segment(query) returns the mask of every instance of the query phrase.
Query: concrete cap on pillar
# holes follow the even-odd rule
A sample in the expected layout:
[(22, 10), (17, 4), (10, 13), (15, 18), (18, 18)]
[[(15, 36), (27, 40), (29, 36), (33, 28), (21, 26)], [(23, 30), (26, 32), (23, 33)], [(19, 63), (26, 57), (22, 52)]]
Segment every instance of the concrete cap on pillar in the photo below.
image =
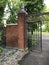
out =
[(25, 7), (23, 2), (22, 0), (21, 5), (20, 13), (25, 13), (27, 15), (29, 14), (25, 11)]

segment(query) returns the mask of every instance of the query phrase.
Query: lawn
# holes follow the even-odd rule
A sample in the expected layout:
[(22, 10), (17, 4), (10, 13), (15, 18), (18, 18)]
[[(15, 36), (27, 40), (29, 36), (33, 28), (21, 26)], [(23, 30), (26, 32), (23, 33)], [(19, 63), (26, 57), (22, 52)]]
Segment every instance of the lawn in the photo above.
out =
[(49, 32), (42, 32), (42, 36), (49, 36)]

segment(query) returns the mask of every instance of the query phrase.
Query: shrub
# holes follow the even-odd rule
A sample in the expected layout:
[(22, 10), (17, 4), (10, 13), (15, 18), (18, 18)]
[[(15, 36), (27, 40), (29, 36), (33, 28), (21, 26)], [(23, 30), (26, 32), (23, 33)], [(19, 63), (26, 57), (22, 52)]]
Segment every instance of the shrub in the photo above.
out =
[(13, 55), (14, 52), (11, 50), (9, 51), (8, 52), (9, 57), (10, 56)]
[(37, 39), (35, 38), (29, 38), (28, 41), (28, 47), (34, 47), (38, 44), (36, 44)]
[(31, 47), (32, 46), (32, 42), (31, 38), (28, 38), (28, 47)]
[(0, 53), (2, 53), (4, 49), (1, 47), (0, 48)]
[(32, 46), (35, 47), (36, 45), (37, 38), (36, 40), (36, 38), (32, 38)]

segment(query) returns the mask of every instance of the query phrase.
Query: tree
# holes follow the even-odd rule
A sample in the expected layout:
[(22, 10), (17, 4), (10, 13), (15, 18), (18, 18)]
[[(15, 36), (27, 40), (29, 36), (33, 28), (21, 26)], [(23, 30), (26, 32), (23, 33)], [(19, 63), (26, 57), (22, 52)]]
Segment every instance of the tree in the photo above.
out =
[(44, 3), (43, 4), (44, 0), (24, 0), (26, 4), (25, 3), (25, 8), (26, 8), (28, 13), (41, 13), (43, 11)]
[(44, 3), (43, 5), (43, 0), (38, 1), (40, 0), (7, 0), (7, 3), (10, 10), (10, 15), (7, 21), (7, 23), (15, 23), (16, 21), (16, 12), (17, 14), (20, 10), (21, 1), (23, 1), (25, 5), (25, 9), (27, 9), (27, 12), (30, 13), (41, 13), (43, 9)]
[(4, 15), (4, 9), (6, 4), (6, 0), (0, 0), (0, 23), (1, 23), (3, 15)]
[[(16, 15), (20, 10), (20, 5), (22, 0), (9, 0), (5, 1), (7, 0), (2, 0), (2, 4), (5, 4), (1, 6), (4, 6), (1, 8), (0, 9), (2, 13), (0, 16), (2, 16), (0, 18), (3, 17), (5, 5), (8, 5), (8, 7), (10, 11), (9, 10), (10, 14), (10, 15), (7, 20), (7, 23), (15, 23), (16, 21)], [(31, 1), (27, 0), (23, 0), (25, 4), (25, 9), (27, 9), (27, 12), (30, 13), (41, 13), (43, 9), (44, 4), (43, 6), (43, 0), (38, 1), (40, 0), (29, 0)], [(0, 0), (0, 2), (1, 2), (1, 1)], [(2, 9), (4, 10), (1, 10)]]
[[(24, 0), (25, 4), (25, 10), (26, 8), (29, 15), (30, 13), (33, 14), (38, 14), (43, 12), (44, 6), (44, 2), (43, 4), (44, 0)], [(33, 32), (36, 28), (37, 30), (37, 24), (35, 23), (30, 22), (29, 27), (31, 31), (32, 35), (33, 33)], [(34, 17), (31, 16), (29, 17), (31, 21), (35, 20), (33, 18), (35, 17), (36, 19), (35, 15)], [(41, 20), (39, 19), (38, 17), (39, 21)]]
[(46, 27), (43, 28), (43, 32), (49, 32), (49, 9), (48, 6), (47, 8), (45, 4), (43, 11), (43, 12), (47, 12), (48, 15), (45, 15), (42, 17), (44, 22), (43, 25)]
[(17, 14), (19, 12), (20, 8), (20, 0), (10, 0), (12, 1), (8, 0), (7, 0), (7, 4), (10, 11), (10, 15), (8, 19), (7, 18), (7, 23), (16, 23), (17, 21), (16, 13)]
[(28, 31), (31, 31), (32, 35), (34, 30), (35, 31), (36, 28), (37, 30), (37, 21), (36, 23), (32, 22), (29, 22), (28, 25)]

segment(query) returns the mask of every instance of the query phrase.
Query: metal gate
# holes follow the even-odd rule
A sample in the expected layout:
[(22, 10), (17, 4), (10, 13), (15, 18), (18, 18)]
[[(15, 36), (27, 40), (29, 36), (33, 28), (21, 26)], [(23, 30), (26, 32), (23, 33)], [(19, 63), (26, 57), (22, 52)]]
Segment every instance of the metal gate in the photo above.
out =
[(4, 25), (0, 25), (0, 46), (6, 46), (6, 27), (5, 29)]
[[(27, 37), (28, 49), (33, 51), (38, 50), (38, 51), (42, 51), (42, 21), (39, 19), (37, 18), (40, 18), (35, 16), (33, 17), (31, 14), (29, 17), (28, 15), (27, 26)], [(37, 20), (37, 19), (38, 19), (38, 20)]]

